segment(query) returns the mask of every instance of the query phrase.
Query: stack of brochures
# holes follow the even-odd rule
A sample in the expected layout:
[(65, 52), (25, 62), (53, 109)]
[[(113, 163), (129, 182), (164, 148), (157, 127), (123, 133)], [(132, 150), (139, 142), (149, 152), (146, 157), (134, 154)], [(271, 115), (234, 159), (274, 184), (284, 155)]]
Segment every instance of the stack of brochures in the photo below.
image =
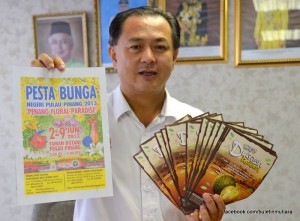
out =
[(166, 126), (149, 139), (140, 145), (141, 151), (134, 155), (134, 158), (144, 171), (171, 202), (185, 214), (189, 214), (203, 203), (202, 194), (206, 192), (213, 194), (219, 194), (226, 204), (232, 203), (243, 199), (251, 195), (258, 187), (271, 169), (277, 158), (276, 152), (272, 149), (273, 145), (268, 141), (254, 129), (245, 126), (243, 122), (225, 122), (221, 114), (215, 114), (205, 113), (193, 118), (188, 115), (172, 124)]

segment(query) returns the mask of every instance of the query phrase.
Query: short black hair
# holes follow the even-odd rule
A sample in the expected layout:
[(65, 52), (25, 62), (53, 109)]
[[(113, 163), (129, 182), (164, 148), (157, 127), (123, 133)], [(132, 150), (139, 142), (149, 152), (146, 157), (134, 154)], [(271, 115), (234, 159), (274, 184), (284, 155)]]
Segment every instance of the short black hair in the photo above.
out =
[(173, 45), (174, 49), (178, 49), (180, 46), (180, 27), (178, 22), (175, 16), (168, 12), (162, 12), (164, 11), (158, 8), (153, 8), (149, 6), (141, 6), (143, 7), (132, 8), (128, 10), (119, 13), (115, 16), (110, 25), (109, 30), (109, 45), (112, 46), (118, 45), (117, 44), (120, 36), (122, 32), (122, 28), (124, 23), (128, 17), (135, 16), (160, 16), (164, 18), (169, 24), (171, 28), (173, 40)]

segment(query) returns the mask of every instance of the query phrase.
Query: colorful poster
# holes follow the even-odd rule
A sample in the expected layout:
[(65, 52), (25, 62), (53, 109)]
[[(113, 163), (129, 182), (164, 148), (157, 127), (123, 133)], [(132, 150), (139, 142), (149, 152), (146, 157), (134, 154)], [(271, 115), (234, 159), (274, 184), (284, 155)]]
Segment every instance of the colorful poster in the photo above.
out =
[(112, 185), (110, 151), (107, 111), (105, 70), (101, 68), (88, 68), (68, 69), (62, 73), (55, 71), (49, 71), (44, 68), (22, 68), (15, 71), (16, 88), (15, 97), (16, 111), (16, 129), (18, 141), (16, 146), (17, 156), (17, 177), (18, 199), (21, 204), (26, 204), (78, 199), (83, 198), (99, 197), (112, 195)]

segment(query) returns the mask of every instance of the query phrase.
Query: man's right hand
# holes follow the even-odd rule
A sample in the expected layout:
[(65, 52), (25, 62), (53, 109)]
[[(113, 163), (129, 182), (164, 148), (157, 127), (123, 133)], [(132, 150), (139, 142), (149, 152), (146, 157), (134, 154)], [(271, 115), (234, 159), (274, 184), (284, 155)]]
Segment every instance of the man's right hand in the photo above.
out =
[(63, 61), (60, 57), (55, 57), (52, 59), (51, 57), (44, 53), (43, 53), (39, 55), (38, 59), (33, 59), (31, 62), (31, 66), (34, 67), (45, 67), (49, 70), (56, 68), (60, 71), (64, 71), (65, 67), (65, 65)]

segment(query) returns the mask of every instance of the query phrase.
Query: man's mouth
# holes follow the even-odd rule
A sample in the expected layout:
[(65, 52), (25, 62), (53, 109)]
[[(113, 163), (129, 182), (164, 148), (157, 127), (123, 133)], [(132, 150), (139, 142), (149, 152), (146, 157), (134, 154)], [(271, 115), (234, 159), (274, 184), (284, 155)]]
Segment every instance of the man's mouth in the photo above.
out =
[(142, 75), (147, 76), (152, 76), (156, 74), (157, 73), (151, 72), (141, 72)]
[(139, 74), (147, 77), (156, 75), (158, 73), (154, 71), (140, 71)]
[(60, 55), (64, 53), (64, 51), (55, 51), (56, 54)]

